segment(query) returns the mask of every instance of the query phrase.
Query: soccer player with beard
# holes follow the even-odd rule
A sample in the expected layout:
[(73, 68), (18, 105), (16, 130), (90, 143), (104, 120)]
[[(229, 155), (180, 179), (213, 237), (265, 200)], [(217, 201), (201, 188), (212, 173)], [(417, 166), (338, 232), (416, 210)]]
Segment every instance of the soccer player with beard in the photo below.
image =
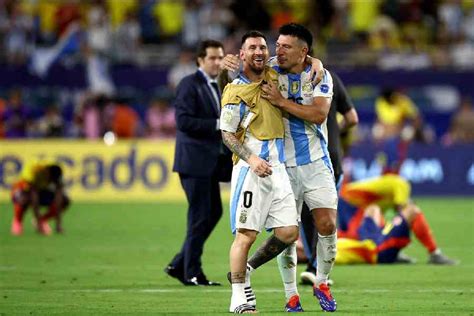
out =
[(222, 137), (225, 144), (234, 154), (234, 164), (231, 187), (231, 228), (235, 238), (230, 250), (230, 268), (229, 279), (232, 285), (232, 295), (229, 311), (235, 313), (256, 313), (256, 300), (250, 285), (249, 274), (247, 270), (247, 261), (248, 253), (258, 234), (264, 228), (274, 232), (257, 251), (253, 257), (259, 266), (274, 258), (298, 239), (298, 222), (295, 201), (288, 175), (285, 169), (284, 136), (285, 135), (281, 111), (262, 97), (262, 86), (273, 81), (278, 82), (277, 72), (266, 66), (268, 59), (268, 50), (265, 37), (261, 32), (251, 31), (242, 36), (242, 45), (239, 56), (243, 63), (243, 70), (235, 80), (224, 89), (222, 100), (221, 123)]

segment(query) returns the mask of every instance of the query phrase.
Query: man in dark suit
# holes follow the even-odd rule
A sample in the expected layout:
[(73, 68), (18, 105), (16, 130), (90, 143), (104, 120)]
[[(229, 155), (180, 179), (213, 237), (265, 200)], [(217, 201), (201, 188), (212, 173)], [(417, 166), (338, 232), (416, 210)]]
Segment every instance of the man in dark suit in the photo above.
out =
[(180, 251), (174, 258), (165, 270), (167, 274), (179, 280), (186, 285), (221, 285), (216, 282), (209, 281), (201, 269), (201, 257), (205, 242), (218, 222), (222, 214), (222, 206), (220, 194), (219, 181), (230, 181), (232, 165), (230, 152), (223, 145), (219, 128), (220, 106), (220, 93), (216, 80), (224, 54), (222, 43), (211, 40), (206, 40), (199, 44), (197, 56), (198, 71), (182, 79), (177, 88), (175, 103), (177, 130), (175, 154), (173, 171), (178, 172), (182, 186), (185, 192), (189, 206), (188, 213), (186, 238)]

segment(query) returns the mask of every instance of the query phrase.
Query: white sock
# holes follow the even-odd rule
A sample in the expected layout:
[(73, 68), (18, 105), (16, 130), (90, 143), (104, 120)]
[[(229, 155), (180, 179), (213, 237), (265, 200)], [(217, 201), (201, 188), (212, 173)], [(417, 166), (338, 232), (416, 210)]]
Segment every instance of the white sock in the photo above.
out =
[(297, 259), (296, 246), (296, 242), (289, 246), (281, 253), (277, 256), (277, 260), (280, 273), (284, 285), (285, 291), (285, 295), (287, 300), (295, 295), (299, 295), (297, 288), (296, 281), (296, 269)]
[(336, 247), (337, 237), (337, 231), (335, 233), (327, 236), (323, 236), (318, 233), (317, 254), (317, 262), (316, 285), (318, 286), (322, 283), (327, 283), (329, 273), (330, 273), (334, 264), (335, 259), (337, 251)]
[(440, 248), (436, 248), (433, 252), (429, 253), (432, 255), (441, 255), (442, 253)]
[(234, 312), (235, 308), (243, 304), (247, 304), (247, 301), (244, 290), (245, 287), (245, 283), (232, 283), (232, 290), (231, 303), (229, 308), (229, 312)]

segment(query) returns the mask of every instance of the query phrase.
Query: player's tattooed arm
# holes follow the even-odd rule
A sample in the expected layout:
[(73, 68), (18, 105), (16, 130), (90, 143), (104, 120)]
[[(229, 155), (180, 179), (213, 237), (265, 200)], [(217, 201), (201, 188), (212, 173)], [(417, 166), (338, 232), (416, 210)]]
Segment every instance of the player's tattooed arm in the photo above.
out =
[(224, 144), (235, 154), (241, 159), (247, 162), (251, 155), (251, 153), (249, 149), (240, 142), (237, 138), (234, 133), (223, 131), (222, 132), (222, 136)]
[(271, 175), (272, 173), (271, 165), (265, 160), (251, 153), (251, 151), (238, 140), (234, 133), (222, 131), (222, 136), (224, 144), (235, 154), (241, 159), (247, 162), (252, 170), (257, 176), (261, 177), (265, 177)]

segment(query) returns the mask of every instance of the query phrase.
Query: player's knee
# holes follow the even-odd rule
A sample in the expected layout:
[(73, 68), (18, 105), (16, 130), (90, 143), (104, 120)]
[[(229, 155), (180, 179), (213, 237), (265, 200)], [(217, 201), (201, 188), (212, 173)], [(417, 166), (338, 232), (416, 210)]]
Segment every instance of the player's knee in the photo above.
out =
[(410, 224), (418, 214), (422, 213), (421, 209), (415, 204), (411, 203), (410, 203), (402, 209), (401, 214)]
[(299, 236), (299, 231), (297, 226), (289, 226), (285, 227), (280, 227), (276, 229), (275, 230), (275, 235), (278, 239), (287, 244), (293, 243), (293, 242), (297, 241), (297, 240)]
[(336, 230), (336, 221), (334, 217), (333, 216), (326, 216), (318, 217), (316, 222), (317, 228), (318, 233), (324, 236), (333, 234)]
[(241, 247), (250, 248), (253, 243), (255, 242), (257, 235), (258, 234), (254, 231), (249, 230), (245, 229), (239, 229), (235, 237), (234, 243), (237, 245)]
[(324, 209), (317, 209), (313, 210), (313, 218), (316, 224), (317, 230), (319, 234), (324, 235), (330, 235), (336, 232), (336, 223), (337, 213), (335, 209), (330, 209), (326, 208)]
[(336, 223), (331, 220), (327, 220), (323, 222), (321, 222), (318, 226), (318, 233), (324, 236), (333, 234), (336, 230)]

